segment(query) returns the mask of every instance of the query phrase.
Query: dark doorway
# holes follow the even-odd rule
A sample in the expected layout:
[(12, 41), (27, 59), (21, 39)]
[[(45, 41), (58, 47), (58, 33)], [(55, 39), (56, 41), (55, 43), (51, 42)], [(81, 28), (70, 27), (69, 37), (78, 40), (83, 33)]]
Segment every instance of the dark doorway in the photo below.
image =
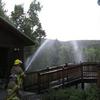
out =
[(6, 48), (0, 48), (0, 78), (6, 78), (7, 76), (8, 62), (8, 49)]

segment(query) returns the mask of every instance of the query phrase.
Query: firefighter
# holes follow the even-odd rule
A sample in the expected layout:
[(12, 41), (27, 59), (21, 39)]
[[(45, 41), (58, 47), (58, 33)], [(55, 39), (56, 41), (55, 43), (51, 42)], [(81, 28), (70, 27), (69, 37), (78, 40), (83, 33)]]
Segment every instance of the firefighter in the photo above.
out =
[(11, 70), (11, 75), (14, 75), (16, 77), (17, 76), (16, 82), (19, 86), (19, 88), (22, 84), (22, 81), (25, 76), (23, 69), (21, 67), (22, 61), (18, 59), (17, 58), (14, 62), (14, 65)]
[(25, 76), (23, 69), (21, 67), (22, 61), (18, 59), (17, 58), (14, 62), (14, 65), (11, 70), (10, 80), (9, 81), (7, 91), (7, 100), (20, 100), (19, 97), (19, 91), (22, 87), (23, 79)]
[(20, 100), (20, 98), (18, 96), (18, 86), (15, 81), (16, 80), (10, 79), (9, 84), (8, 82), (7, 95), (6, 100)]

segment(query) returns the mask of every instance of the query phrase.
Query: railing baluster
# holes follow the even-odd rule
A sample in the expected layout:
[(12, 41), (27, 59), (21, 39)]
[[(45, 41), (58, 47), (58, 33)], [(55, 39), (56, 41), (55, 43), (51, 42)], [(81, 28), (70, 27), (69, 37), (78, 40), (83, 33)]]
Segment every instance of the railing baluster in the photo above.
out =
[(62, 67), (62, 87), (64, 87), (64, 80), (65, 74), (64, 67)]
[(81, 87), (84, 91), (84, 85), (83, 74), (83, 67), (84, 67), (81, 63), (80, 67), (81, 65)]
[(38, 93), (40, 93), (41, 87), (41, 76), (39, 71), (38, 74), (38, 82), (37, 80), (38, 84), (37, 82), (38, 86)]
[[(94, 67), (99, 64), (89, 63), (80, 63), (82, 64), (72, 65), (67, 65), (67, 67), (65, 66), (64, 65), (59, 67), (59, 66), (55, 68), (49, 68), (47, 71), (47, 69), (35, 72), (36, 73), (38, 74), (30, 73), (32, 74), (28, 74), (27, 80), (29, 79), (31, 83), (31, 87), (33, 83), (33, 88), (34, 86), (34, 84), (37, 83), (35, 86), (39, 87), (38, 88), (38, 92), (39, 92), (44, 88), (42, 87), (50, 88), (48, 87), (52, 88), (54, 86), (56, 87), (57, 85), (60, 86), (62, 85), (63, 88), (68, 82), (70, 84), (73, 80), (73, 83), (76, 79), (76, 82), (79, 78), (80, 81), (77, 81), (80, 82), (81, 80), (81, 85), (82, 89), (84, 89), (84, 85), (85, 81), (90, 81), (97, 78), (97, 72)], [(31, 78), (29, 77), (32, 77), (32, 81), (30, 80)], [(28, 82), (26, 82), (27, 84), (28, 87)], [(37, 77), (37, 78), (35, 77), (36, 75)], [(77, 82), (75, 83), (76, 85), (77, 83)]]

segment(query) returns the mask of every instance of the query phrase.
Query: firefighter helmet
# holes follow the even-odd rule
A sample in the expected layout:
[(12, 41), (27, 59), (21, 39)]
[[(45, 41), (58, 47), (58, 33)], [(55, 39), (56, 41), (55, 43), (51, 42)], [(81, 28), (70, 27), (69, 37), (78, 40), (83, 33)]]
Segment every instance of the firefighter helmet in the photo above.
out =
[(22, 64), (22, 61), (18, 59), (17, 58), (14, 62), (14, 65)]

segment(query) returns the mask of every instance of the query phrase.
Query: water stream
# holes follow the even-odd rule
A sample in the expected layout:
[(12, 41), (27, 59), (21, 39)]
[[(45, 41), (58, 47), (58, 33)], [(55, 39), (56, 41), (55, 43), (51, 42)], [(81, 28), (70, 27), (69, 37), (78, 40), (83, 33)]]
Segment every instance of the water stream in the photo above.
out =
[(48, 40), (45, 40), (42, 44), (37, 50), (34, 54), (29, 57), (28, 58), (25, 64), (26, 68), (25, 69), (26, 72), (29, 68), (30, 66), (31, 68), (31, 65), (34, 61), (40, 52), (50, 40), (46, 39)]
[(73, 41), (71, 42), (73, 49), (74, 59), (75, 63), (78, 63), (83, 62), (83, 58), (82, 51), (80, 49), (79, 45), (77, 41)]
[[(52, 41), (47, 39), (47, 40), (44, 41), (40, 47), (39, 47), (35, 53), (32, 53), (34, 54), (29, 57), (28, 58), (25, 65), (26, 67), (25, 71), (26, 69), (26, 71), (32, 67), (32, 65), (36, 59), (45, 48), (47, 48), (51, 46), (52, 49), (53, 42)], [(78, 45), (78, 41), (71, 41), (71, 43), (73, 51), (73, 58), (75, 63), (78, 63), (83, 62), (83, 58), (82, 51), (80, 48), (79, 43)]]

